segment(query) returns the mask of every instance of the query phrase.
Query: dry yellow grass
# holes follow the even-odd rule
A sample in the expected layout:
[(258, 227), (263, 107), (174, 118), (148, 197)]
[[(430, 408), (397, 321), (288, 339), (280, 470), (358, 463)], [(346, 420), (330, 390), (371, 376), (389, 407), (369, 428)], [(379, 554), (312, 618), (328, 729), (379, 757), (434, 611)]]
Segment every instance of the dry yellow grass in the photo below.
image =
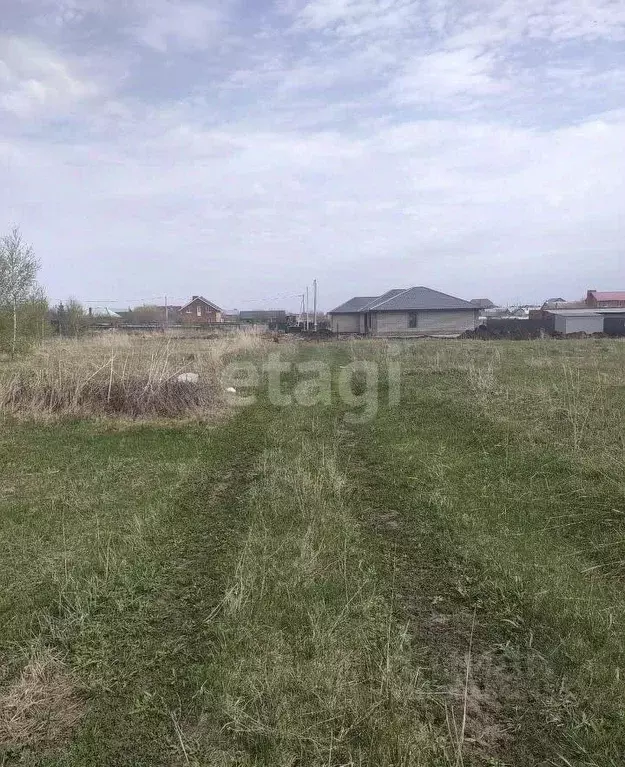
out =
[[(97, 336), (86, 340), (54, 339), (39, 346), (32, 354), (6, 363), (0, 374), (0, 415), (24, 419), (45, 420), (64, 417), (120, 416), (134, 418), (177, 418), (185, 416), (204, 417), (224, 408), (220, 377), (226, 363), (233, 358), (262, 352), (269, 340), (250, 329), (211, 340), (171, 338), (164, 337), (144, 338), (115, 333)], [(177, 380), (182, 373), (198, 374), (198, 383)]]
[(18, 678), (0, 691), (0, 749), (28, 746), (38, 748), (47, 748), (60, 745), (67, 739), (84, 712), (84, 704), (77, 695), (74, 680), (60, 657), (48, 650), (41, 650), (34, 653)]

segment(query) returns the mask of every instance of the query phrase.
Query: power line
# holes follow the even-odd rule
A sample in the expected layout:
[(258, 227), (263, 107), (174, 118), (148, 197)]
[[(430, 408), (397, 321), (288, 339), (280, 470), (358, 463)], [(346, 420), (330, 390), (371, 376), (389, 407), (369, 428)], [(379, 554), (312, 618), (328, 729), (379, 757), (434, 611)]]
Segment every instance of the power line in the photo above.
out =
[[(72, 299), (88, 302), (89, 301), (103, 303), (101, 302), (121, 303), (145, 301), (165, 300), (165, 293), (158, 296), (126, 298), (88, 298), (80, 296), (76, 296), (72, 295), (60, 297), (50, 297), (50, 300), (55, 300), (66, 301)], [(248, 298), (238, 299), (242, 302), (247, 302), (275, 300), (292, 297), (299, 297), (300, 294), (292, 293), (284, 293), (273, 296), (256, 298)], [(189, 301), (188, 296), (181, 300)]]
[(125, 303), (142, 302), (155, 301), (164, 299), (164, 295), (148, 297), (134, 298), (84, 298), (80, 296), (67, 295), (59, 298), (50, 297), (50, 300), (55, 301), (65, 302), (73, 299), (85, 303)]
[(279, 300), (284, 300), (290, 298), (299, 298), (301, 294), (297, 293), (284, 293), (269, 297), (253, 298), (245, 298), (239, 299), (239, 303), (254, 303), (270, 301)]
[[(110, 297), (104, 298), (89, 298), (78, 296), (49, 297), (50, 302), (56, 302), (63, 303), (73, 299), (85, 304), (107, 304), (111, 305), (144, 304), (167, 300), (165, 294), (156, 296), (127, 298), (114, 298)], [(237, 303), (241, 304), (256, 303), (266, 303), (271, 301), (286, 300), (292, 298), (300, 298), (300, 293), (285, 292), (277, 295), (261, 297), (251, 297), (238, 299)], [(176, 305), (176, 300), (169, 298), (168, 305)], [(188, 302), (189, 298), (185, 297), (182, 301), (183, 303)]]

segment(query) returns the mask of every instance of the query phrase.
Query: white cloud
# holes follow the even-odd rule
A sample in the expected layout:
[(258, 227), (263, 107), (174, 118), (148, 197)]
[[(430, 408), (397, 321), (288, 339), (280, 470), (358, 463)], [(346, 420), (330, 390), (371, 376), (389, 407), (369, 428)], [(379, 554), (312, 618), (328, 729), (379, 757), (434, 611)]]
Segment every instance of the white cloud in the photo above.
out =
[[(20, 116), (64, 115), (60, 132), (51, 124), (19, 139), (0, 128), (0, 154), (5, 182), (0, 190), (0, 228), (18, 220), (46, 263), (45, 279), (53, 297), (101, 295), (144, 296), (205, 292), (224, 305), (238, 305), (250, 292), (260, 296), (300, 288), (315, 272), (325, 287), (325, 306), (344, 300), (348, 292), (375, 292), (393, 284), (424, 283), (469, 297), (473, 294), (512, 300), (562, 293), (574, 296), (589, 284), (613, 286), (622, 272), (625, 116), (621, 111), (623, 75), (613, 43), (622, 35), (623, 13), (612, 0), (368, 0), (280, 0), (278, 20), (264, 5), (251, 22), (233, 0), (135, 0), (110, 2), (98, 19), (102, 37), (114, 21), (114, 40), (105, 51), (131, 70), (122, 90), (105, 64), (98, 79), (92, 76), (97, 41), (87, 61), (20, 38), (9, 42), (10, 55), (0, 56), (0, 105)], [(64, 0), (66, 25), (58, 33), (56, 50), (71, 51), (72, 34), (94, 0)], [(166, 56), (138, 56), (137, 44)], [(222, 37), (237, 37), (238, 47), (226, 51)]]
[(621, 0), (528, 0), (520, 13), (526, 14), (527, 31), (531, 37), (543, 37), (556, 41), (575, 39), (579, 38), (593, 40), (601, 38), (616, 40), (625, 40), (625, 6)]
[(318, 30), (330, 29), (340, 34), (371, 32), (383, 33), (391, 29), (412, 31), (416, 28), (427, 28), (442, 37), (451, 37), (456, 34), (466, 36), (465, 44), (478, 43), (477, 37), (499, 40), (503, 37), (516, 40), (525, 35), (556, 40), (581, 38), (594, 39), (603, 38), (622, 39), (625, 32), (625, 6), (621, 0), (467, 0), (461, 3), (456, 0), (322, 0), (309, 0), (303, 3), (286, 5), (299, 25)]
[[(379, 130), (362, 139), (334, 133), (258, 132), (245, 123), (208, 130), (193, 122), (180, 124), (169, 110), (162, 116), (137, 114), (133, 123), (124, 123), (106, 144), (56, 147), (22, 142), (10, 154), (13, 177), (9, 189), (0, 192), (0, 207), (22, 222), (27, 232), (41, 233), (37, 244), (47, 268), (45, 276), (54, 297), (72, 292), (83, 295), (120, 290), (117, 282), (141, 285), (146, 294), (171, 293), (182, 296), (209, 280), (211, 295), (229, 305), (237, 305), (247, 274), (254, 274), (254, 291), (263, 296), (301, 280), (312, 262), (325, 285), (326, 301), (336, 304), (350, 288), (342, 282), (350, 272), (350, 283), (374, 290), (389, 283), (425, 282), (464, 295), (497, 283), (502, 300), (556, 279), (562, 291), (580, 291), (601, 258), (603, 273), (617, 275), (623, 231), (618, 223), (625, 191), (617, 157), (625, 144), (625, 114), (616, 113), (557, 130), (544, 131), (513, 128), (482, 121), (419, 121)], [(46, 192), (52, 178), (64, 188), (52, 201)], [(72, 269), (88, 254), (89, 270)], [(144, 270), (141, 253), (159, 268)], [(575, 275), (566, 269), (572, 259), (581, 263)], [(526, 264), (520, 277), (509, 264)], [(549, 253), (549, 264), (537, 259)]]
[(499, 92), (505, 89), (505, 84), (496, 78), (494, 73), (496, 62), (495, 56), (480, 49), (467, 47), (451, 51), (440, 51), (419, 57), (407, 64), (405, 70), (394, 82), (393, 89), (401, 101), (412, 102), (444, 100), (458, 95), (479, 96)]
[(21, 4), (27, 7), (29, 15), (43, 28), (52, 25), (57, 28), (67, 27), (81, 23), (89, 14), (101, 15), (106, 13), (106, 9), (115, 8), (115, 4), (119, 0), (110, 0), (106, 5), (98, 0), (21, 0)]
[(407, 32), (411, 24), (419, 21), (419, 3), (415, 0), (311, 0), (302, 6), (296, 16), (296, 24), (301, 27), (313, 30), (331, 29), (339, 35), (347, 37), (356, 37), (362, 35), (371, 35), (378, 36), (395, 31)]
[(310, 0), (300, 8), (297, 15), (300, 23), (311, 29), (322, 29), (328, 26), (334, 26), (339, 23), (345, 23), (358, 21), (364, 18), (370, 18), (375, 15), (379, 15), (388, 9), (388, 3), (384, 3), (382, 9), (376, 0)]
[(622, 40), (625, 33), (625, 6), (621, 0), (475, 0), (460, 4), (454, 0), (430, 0), (424, 4), (431, 27), (441, 35), (451, 37), (457, 34), (469, 36), (485, 34), (485, 41), (492, 40), (501, 41), (503, 35), (509, 42), (517, 42), (526, 36), (554, 41), (581, 39), (595, 40), (599, 39)]
[(73, 104), (95, 96), (99, 91), (94, 83), (78, 75), (67, 62), (53, 51), (37, 41), (13, 37), (2, 37), (0, 41), (0, 108), (12, 113), (19, 117), (27, 117), (45, 110), (49, 114), (71, 108)]
[(31, 5), (35, 16), (41, 25), (53, 25), (59, 28), (71, 28), (85, 22), (92, 28), (98, 24), (113, 24), (120, 31), (125, 31), (139, 44), (163, 53), (172, 49), (187, 48), (202, 49), (212, 42), (221, 29), (226, 19), (229, 0), (105, 0), (22, 0)]
[(132, 31), (136, 38), (143, 45), (163, 53), (173, 47), (203, 49), (212, 43), (220, 30), (224, 21), (223, 10), (215, 3), (187, 2), (183, 0), (147, 0), (136, 7), (140, 14), (140, 19)]

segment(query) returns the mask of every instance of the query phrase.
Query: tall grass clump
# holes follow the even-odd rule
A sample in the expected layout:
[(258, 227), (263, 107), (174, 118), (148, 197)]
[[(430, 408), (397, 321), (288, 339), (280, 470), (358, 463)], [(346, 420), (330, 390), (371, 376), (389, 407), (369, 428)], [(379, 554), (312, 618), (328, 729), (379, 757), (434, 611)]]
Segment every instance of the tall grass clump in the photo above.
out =
[[(40, 420), (63, 417), (125, 416), (131, 418), (171, 418), (206, 415), (219, 407), (222, 399), (221, 372), (227, 361), (236, 356), (259, 351), (266, 342), (261, 335), (240, 333), (211, 341), (133, 337), (121, 334), (83, 339), (56, 339), (42, 345), (31, 354), (12, 361), (0, 372), (0, 412), (3, 416)], [(192, 381), (181, 374), (194, 373)]]

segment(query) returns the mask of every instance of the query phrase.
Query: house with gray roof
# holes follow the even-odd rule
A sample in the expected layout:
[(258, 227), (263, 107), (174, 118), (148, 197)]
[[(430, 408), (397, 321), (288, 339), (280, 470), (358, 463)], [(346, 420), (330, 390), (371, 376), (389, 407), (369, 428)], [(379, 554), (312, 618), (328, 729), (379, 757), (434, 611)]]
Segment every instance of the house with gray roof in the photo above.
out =
[(331, 311), (332, 330), (336, 333), (353, 333), (376, 336), (395, 337), (433, 335), (456, 335), (475, 328), (478, 323), (479, 309), (472, 303), (426, 287), (420, 286), (404, 289), (392, 289), (377, 297), (355, 297)]
[(496, 305), (490, 299), (486, 298), (478, 298), (476, 299), (471, 299), (470, 302), (480, 310), (488, 310), (496, 308)]

